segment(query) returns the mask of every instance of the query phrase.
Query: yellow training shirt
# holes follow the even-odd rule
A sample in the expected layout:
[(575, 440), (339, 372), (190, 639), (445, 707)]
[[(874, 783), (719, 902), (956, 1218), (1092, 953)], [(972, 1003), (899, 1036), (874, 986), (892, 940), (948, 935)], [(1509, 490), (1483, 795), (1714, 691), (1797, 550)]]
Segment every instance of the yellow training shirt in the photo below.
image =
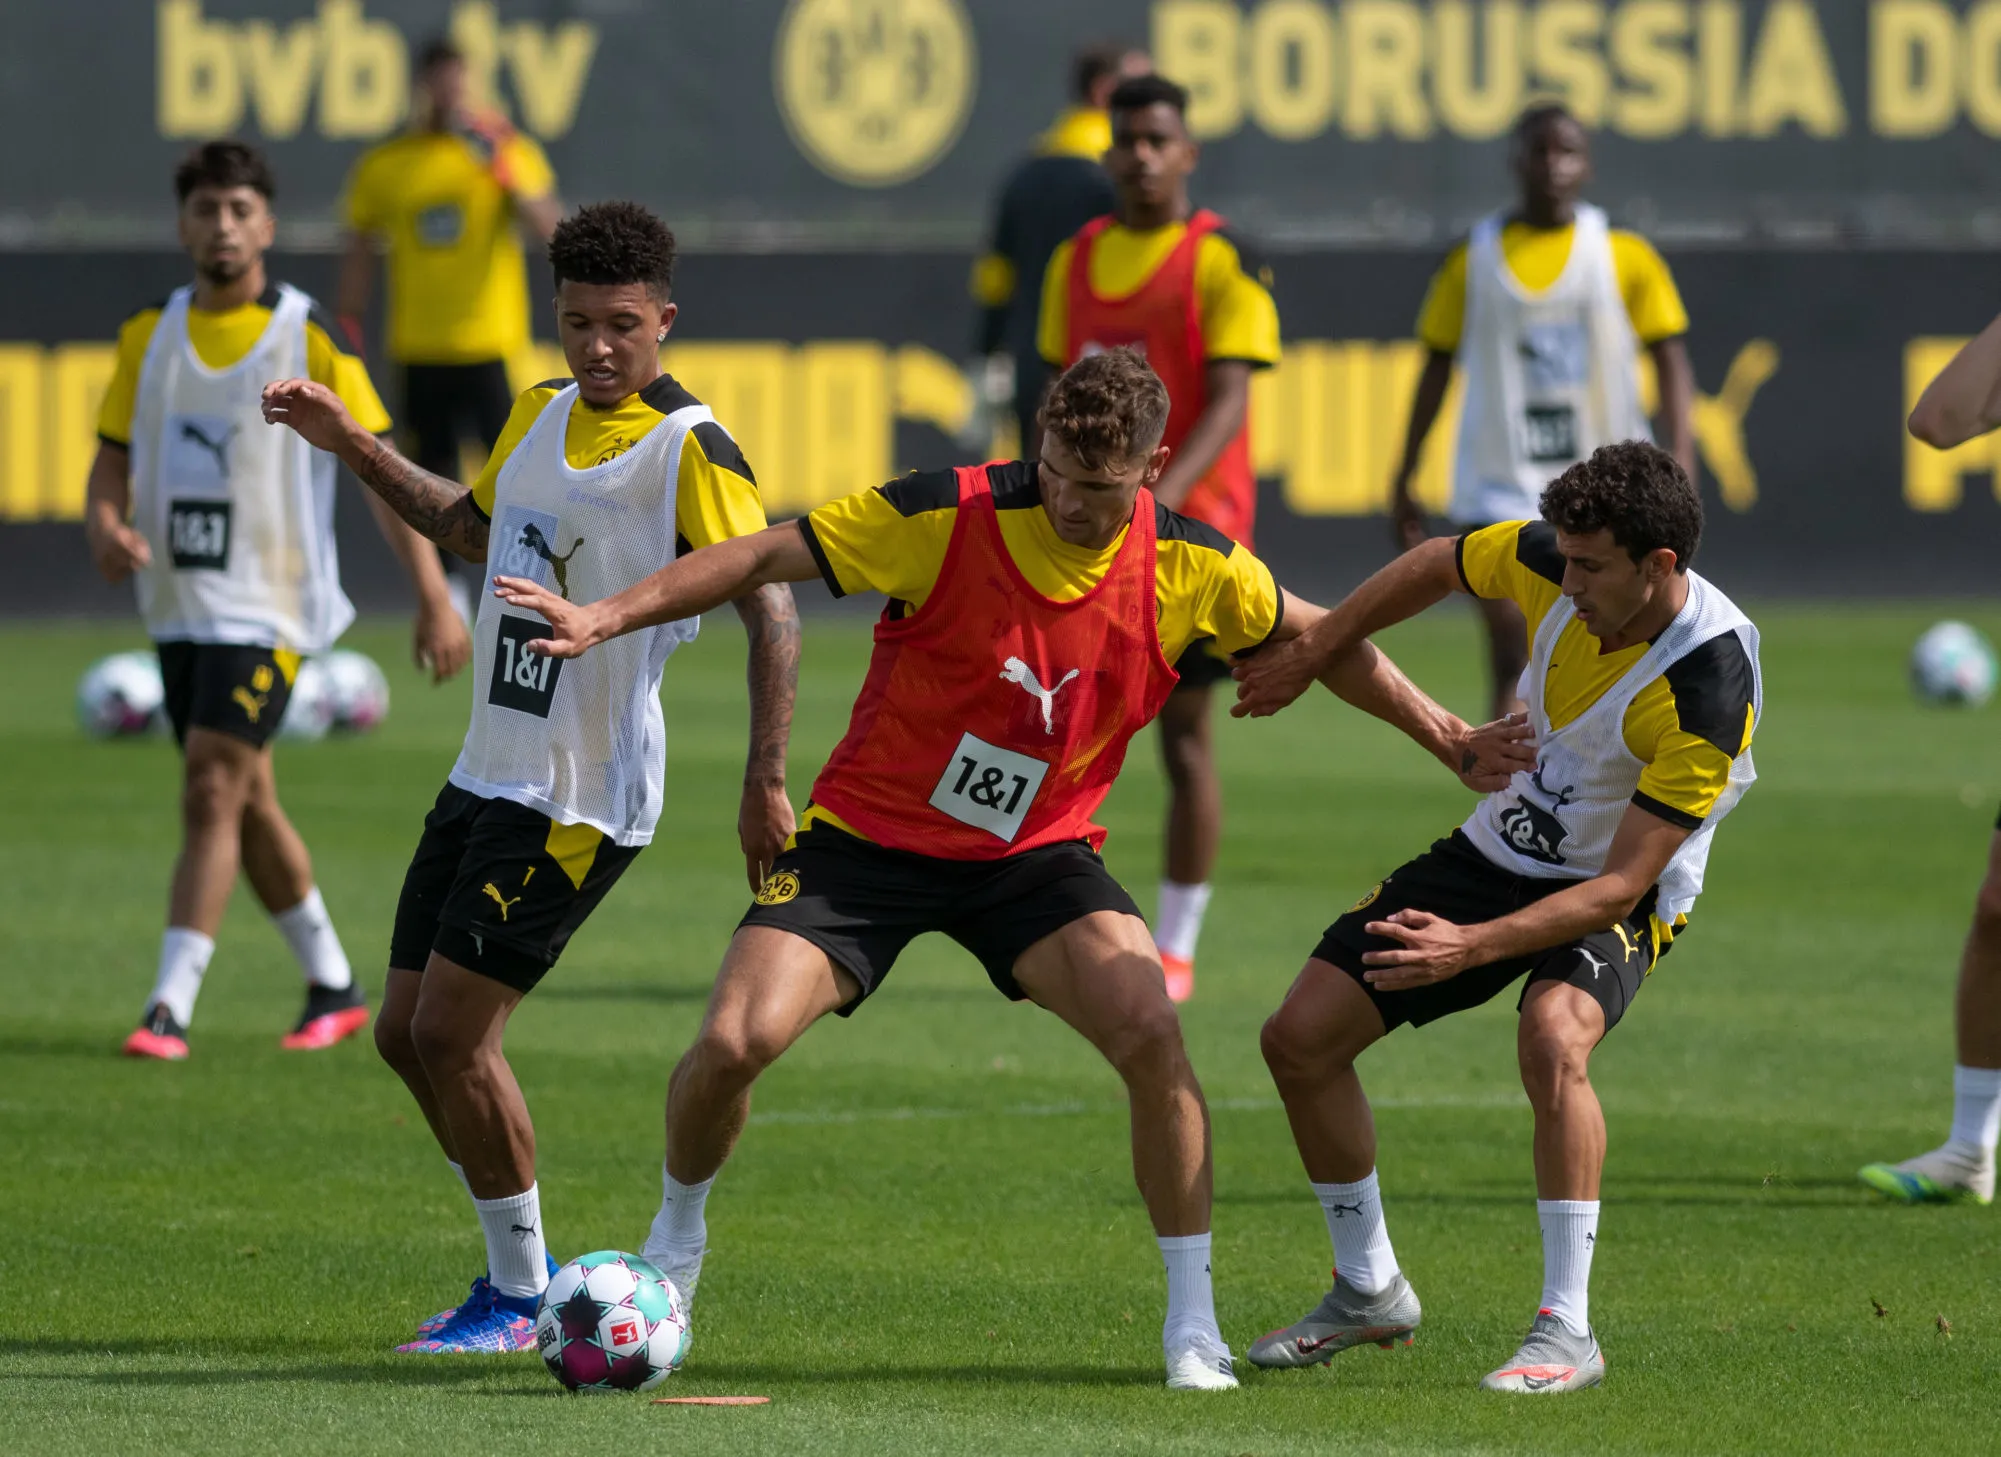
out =
[[(1269, 267), (1249, 256), (1226, 230), (1206, 234), (1198, 245), (1194, 269), (1198, 316), (1207, 360), (1242, 360), (1260, 368), (1275, 365), (1280, 355), (1280, 329)], [(1091, 249), (1089, 284), (1100, 297), (1115, 300), (1135, 294), (1152, 278), (1185, 235), (1186, 224), (1176, 223), (1150, 230), (1134, 230), (1115, 223), (1099, 234)], [(1076, 244), (1074, 238), (1058, 245), (1045, 271), (1037, 350), (1054, 368), (1068, 366), (1068, 278)]]
[[(768, 523), (752, 471), (734, 440), (721, 425), (705, 420), (690, 430), (682, 449), (676, 496), (677, 549), (684, 552), (763, 530)], [(601, 465), (631, 449), (668, 414), (698, 402), (669, 375), (662, 375), (638, 392), (605, 409), (575, 400), (565, 431), (565, 459), (572, 468), (581, 470)], [(573, 382), (566, 378), (542, 382), (520, 393), (484, 470), (472, 487), (473, 502), (483, 515), (491, 517), (499, 470), (554, 396)]]
[[(323, 311), (313, 305), (306, 322), (308, 377), (335, 391), (362, 429), (379, 435), (388, 431), (392, 423), (369, 377), (364, 362), (343, 349)], [(225, 370), (242, 360), (263, 336), (279, 298), (275, 284), (256, 301), (218, 312), (189, 308), (187, 326), (190, 343), (200, 361), (212, 370)], [(129, 447), (140, 372), (163, 306), (155, 305), (132, 315), (119, 329), (114, 371), (100, 410), (97, 428), (100, 440)]]
[(495, 176), (496, 166), (508, 175), (515, 195), (537, 199), (554, 191), (554, 174), (540, 146), (521, 133), (509, 133), (491, 158), (485, 141), (452, 131), (403, 134), (364, 153), (349, 176), (342, 210), (347, 227), (378, 240), (387, 254), (387, 352), (396, 362), (422, 364), (462, 364), (502, 359), (524, 348), (529, 338), (526, 265), (511, 195)]
[[(1642, 344), (1653, 344), (1685, 334), (1690, 326), (1686, 310), (1667, 264), (1649, 242), (1635, 233), (1612, 230), (1609, 236), (1617, 281), (1633, 330)], [(1556, 229), (1538, 229), (1516, 220), (1503, 225), (1500, 243), (1503, 260), (1522, 288), (1532, 293), (1546, 290), (1558, 280), (1569, 262), (1575, 223)], [(1431, 281), (1417, 324), (1417, 336), (1432, 351), (1451, 354), (1458, 351), (1466, 312), (1468, 244), (1462, 242), (1453, 249)]]
[[(1687, 654), (1639, 692), (1628, 707), (1622, 727), (1625, 745), (1644, 766), (1633, 802), (1668, 822), (1690, 829), (1701, 824), (1727, 786), (1731, 761), (1749, 745), (1754, 727), (1753, 670), (1737, 634), (1724, 633)], [(1559, 603), (1564, 564), (1552, 525), (1540, 521), (1499, 523), (1459, 537), (1457, 548), (1462, 579), (1470, 591), (1483, 598), (1512, 600), (1525, 611), (1531, 639), (1544, 615)], [(1577, 719), (1625, 675), (1649, 648), (1647, 642), (1606, 653), (1580, 620), (1565, 626), (1553, 653), (1544, 688), (1544, 702), (1552, 731)]]

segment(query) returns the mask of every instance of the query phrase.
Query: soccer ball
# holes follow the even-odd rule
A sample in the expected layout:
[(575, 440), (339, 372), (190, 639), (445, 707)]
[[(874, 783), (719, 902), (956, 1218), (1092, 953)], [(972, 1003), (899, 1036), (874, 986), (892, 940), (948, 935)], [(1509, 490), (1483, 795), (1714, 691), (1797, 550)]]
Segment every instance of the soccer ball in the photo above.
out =
[(156, 654), (143, 651), (127, 651), (101, 659), (86, 671), (77, 688), (76, 709), (79, 723), (86, 734), (96, 739), (142, 735), (165, 726), (163, 682)]
[(1910, 672), (1913, 687), (1921, 701), (1941, 705), (1978, 705), (1986, 702), (1996, 687), (1997, 663), (1993, 648), (1981, 633), (1966, 623), (1948, 620), (1934, 625), (1921, 636), (1911, 653)]
[(541, 1299), (536, 1323), (537, 1347), (553, 1375), (569, 1391), (587, 1393), (649, 1390), (666, 1380), (685, 1358), (690, 1338), (687, 1305), (670, 1280), (656, 1267), (640, 1257), (615, 1251), (602, 1251), (584, 1255), (561, 1268), (552, 1278)]
[(332, 702), (332, 727), (338, 731), (356, 733), (369, 731), (386, 719), (391, 704), (388, 680), (374, 660), (359, 652), (343, 650), (330, 653), (321, 660), (321, 666), (330, 689)]
[(314, 741), (324, 738), (334, 724), (336, 709), (334, 686), (322, 662), (317, 659), (306, 659), (299, 664), (284, 715), (278, 730), (278, 738), (295, 741)]

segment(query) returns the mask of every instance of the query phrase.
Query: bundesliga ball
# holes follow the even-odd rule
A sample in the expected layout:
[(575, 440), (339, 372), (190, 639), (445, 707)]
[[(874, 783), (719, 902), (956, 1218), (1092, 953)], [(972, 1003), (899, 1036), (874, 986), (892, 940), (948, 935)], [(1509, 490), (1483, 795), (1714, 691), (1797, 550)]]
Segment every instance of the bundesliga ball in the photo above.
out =
[(86, 734), (96, 739), (143, 735), (164, 725), (164, 690), (157, 656), (151, 652), (127, 651), (101, 659), (87, 670), (78, 684), (76, 700), (77, 719)]
[(389, 712), (390, 694), (388, 681), (376, 662), (360, 652), (342, 650), (327, 654), (321, 663), (331, 696), (333, 729), (348, 733), (368, 732), (385, 720)]
[(537, 1347), (554, 1377), (571, 1392), (647, 1391), (665, 1381), (685, 1358), (689, 1343), (689, 1320), (684, 1300), (669, 1279), (654, 1265), (635, 1255), (602, 1250), (581, 1257), (562, 1267), (552, 1278), (541, 1299), (536, 1323)]
[(1979, 631), (1961, 621), (1943, 621), (1928, 629), (1915, 644), (1910, 661), (1910, 674), (1913, 687), (1920, 700), (1937, 705), (1978, 705), (1986, 702), (1996, 687), (1997, 663), (1993, 648)]
[(295, 741), (312, 741), (324, 738), (334, 724), (336, 708), (334, 689), (324, 665), (319, 659), (307, 659), (300, 662), (277, 737)]

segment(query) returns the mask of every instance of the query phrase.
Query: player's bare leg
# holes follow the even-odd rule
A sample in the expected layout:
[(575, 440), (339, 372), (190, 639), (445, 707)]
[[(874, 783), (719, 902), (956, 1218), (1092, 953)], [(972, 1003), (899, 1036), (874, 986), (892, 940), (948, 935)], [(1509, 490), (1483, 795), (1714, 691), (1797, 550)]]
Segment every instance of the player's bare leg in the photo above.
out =
[(1546, 1277), (1539, 1309), (1526, 1340), (1511, 1359), (1482, 1379), (1485, 1389), (1517, 1393), (1557, 1394), (1596, 1385), (1603, 1379), (1605, 1363), (1588, 1319), (1588, 1281), (1599, 1216), (1599, 1189), (1606, 1144), (1603, 1113), (1588, 1076), (1590, 1054), (1607, 1030), (1603, 1008), (1587, 991), (1563, 981), (1532, 982), (1524, 997), (1518, 1029), (1518, 1062), (1535, 1118), (1534, 1151)]
[(748, 1116), (751, 1088), (757, 1077), (819, 1019), (856, 999), (861, 985), (813, 943), (767, 925), (740, 928), (729, 946), (697, 1038), (671, 1073), (665, 1113), (666, 1137), (662, 1204), (643, 1249), (644, 1256), (662, 1268), (689, 1302), (693, 1301), (706, 1248), (705, 1204), (714, 1179), (733, 1149)]
[(1492, 719), (1524, 711), (1525, 707), (1519, 693), (1519, 681), (1529, 657), (1526, 619), (1520, 608), (1510, 600), (1475, 597), (1474, 601), (1481, 615), (1487, 644), (1491, 687)]
[(384, 1062), (399, 1076), (415, 1101), (456, 1175), (465, 1180), (450, 1130), (417, 1049), (412, 1029), (423, 981), (423, 972), (393, 968), (387, 971), (382, 1007), (374, 1029), (375, 1045)]
[(1210, 1266), (1210, 1219), (1213, 1181), (1208, 1111), (1182, 1041), (1180, 1022), (1165, 994), (1155, 950), (1144, 923), (1130, 915), (1107, 911), (1086, 916), (1032, 945), (1012, 968), (1018, 985), (1038, 1004), (1058, 1016), (1097, 1047), (1125, 1083), (1129, 1100), (1134, 1174), (1161, 1247), (1168, 1274), (1168, 1309), (1163, 1331), (1169, 1386), (1184, 1389), (1227, 1389), (1234, 1386), (1228, 1349), (1215, 1322)]
[(1954, 1115), (1947, 1143), (1897, 1164), (1875, 1163), (1860, 1170), (1863, 1181), (1887, 1196), (1907, 1202), (1934, 1202), (1968, 1198), (1985, 1205), (1993, 1200), (1996, 1184), (1996, 1145), (2001, 1139), (2001, 832), (1991, 838), (1988, 864), (1962, 954), (1955, 999), (1956, 1065), (1954, 1071)]
[(1223, 813), (1221, 787), (1214, 763), (1211, 723), (1211, 689), (1205, 685), (1183, 685), (1171, 692), (1158, 717), (1161, 751), (1169, 789), (1164, 848), (1164, 871), (1157, 922), (1157, 941), (1170, 998), (1178, 1003), (1192, 997), (1195, 951), (1210, 892), (1208, 884), (1220, 842)]
[(266, 911), (275, 916), (298, 905), (315, 888), (309, 851), (278, 800), (272, 755), (260, 753), (240, 824), (240, 850), (243, 873)]
[(186, 1031), (240, 865), (242, 819), (262, 760), (268, 759), (268, 752), (229, 735), (196, 726), (187, 735), (183, 755), (182, 819), (183, 839), (172, 877), (167, 921), (155, 983), (139, 1028), (126, 1040), (123, 1050), (127, 1055), (177, 1061), (188, 1056)]
[(1383, 1019), (1371, 998), (1348, 973), (1324, 961), (1309, 959), (1282, 1003), (1262, 1029), (1261, 1049), (1279, 1092), (1308, 1178), (1323, 1210), (1335, 1254), (1335, 1283), (1319, 1305), (1294, 1324), (1272, 1331), (1250, 1346), (1249, 1359), (1263, 1367), (1293, 1367), (1325, 1363), (1340, 1351), (1362, 1344), (1408, 1344), (1421, 1320), (1421, 1306), (1397, 1264), (1386, 1230), (1375, 1167), (1376, 1139), (1372, 1112), (1354, 1064), (1359, 1055), (1386, 1034)]

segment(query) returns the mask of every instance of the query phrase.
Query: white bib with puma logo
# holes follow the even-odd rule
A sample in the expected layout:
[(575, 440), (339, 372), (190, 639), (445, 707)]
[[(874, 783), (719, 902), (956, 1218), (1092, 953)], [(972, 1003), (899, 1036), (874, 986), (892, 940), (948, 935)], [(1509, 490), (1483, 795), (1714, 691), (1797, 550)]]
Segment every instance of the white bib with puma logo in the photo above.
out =
[[(665, 662), (677, 647), (697, 635), (699, 618), (664, 624), (611, 639), (572, 661), (539, 657), (526, 652), (526, 643), (547, 634), (541, 616), (488, 598), (481, 603), (474, 630), (473, 707), (466, 740), (449, 780), (472, 794), (518, 802), (565, 824), (590, 824), (624, 847), (649, 842), (663, 803), (665, 730), (659, 693)], [(550, 399), (497, 474), (485, 575), (529, 578), (573, 602), (588, 603), (615, 594), (672, 562), (676, 554), (677, 485), (683, 444), (694, 426), (714, 419), (705, 405), (687, 404), (655, 424), (631, 449), (598, 466), (578, 471), (567, 463), (564, 437), (579, 391), (573, 383)]]
[(299, 290), (283, 284), (263, 334), (243, 358), (224, 370), (210, 369), (196, 354), (186, 328), (193, 288), (177, 289), (164, 308), (150, 340), (138, 381), (130, 449), (135, 528), (149, 541), (152, 562), (135, 576), (140, 611), (154, 640), (280, 646), (311, 654), (329, 647), (354, 619), (354, 609), (341, 589), (334, 537), (335, 460), (286, 427), (267, 424), (260, 413), (261, 390), (268, 382), (308, 374), (306, 327), (311, 301)]

